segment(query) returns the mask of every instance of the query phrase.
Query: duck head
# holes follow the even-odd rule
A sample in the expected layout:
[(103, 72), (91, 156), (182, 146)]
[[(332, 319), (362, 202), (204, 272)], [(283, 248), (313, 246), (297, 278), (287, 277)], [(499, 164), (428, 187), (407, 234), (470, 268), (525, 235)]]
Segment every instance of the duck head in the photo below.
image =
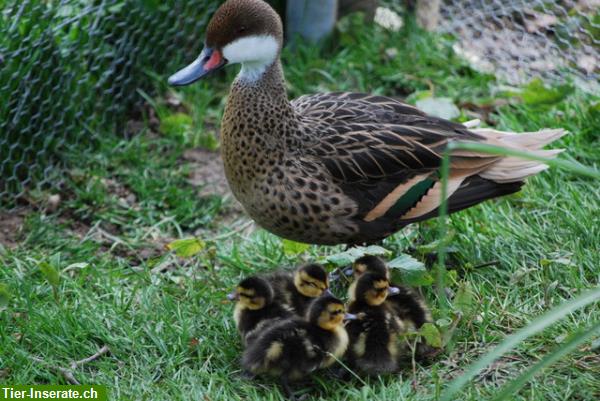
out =
[(307, 297), (313, 298), (318, 297), (324, 293), (328, 288), (329, 285), (327, 272), (325, 270), (322, 265), (314, 263), (310, 264), (307, 264), (300, 267), (294, 272), (294, 285), (298, 292)]
[(270, 284), (264, 279), (257, 277), (250, 277), (243, 280), (237, 285), (236, 289), (226, 297), (230, 300), (235, 300), (242, 309), (259, 310), (272, 303), (274, 298), (274, 292)]
[(372, 272), (367, 272), (360, 276), (360, 277), (357, 281), (352, 294), (350, 294), (351, 302), (356, 301), (361, 301), (371, 306), (377, 306), (382, 304), (387, 299), (388, 295), (394, 295), (398, 293), (400, 289), (391, 286), (387, 277), (383, 274)]
[(384, 275), (389, 279), (389, 271), (384, 261), (380, 258), (376, 256), (370, 255), (366, 255), (359, 258), (352, 264), (351, 268), (346, 269), (344, 272), (347, 275), (354, 275), (354, 278), (357, 279), (366, 272), (371, 272), (379, 274)]
[(315, 299), (310, 306), (307, 313), (307, 319), (309, 322), (329, 331), (334, 331), (343, 324), (344, 320), (351, 320), (356, 319), (356, 316), (345, 312), (345, 307), (343, 302), (329, 293), (327, 293), (322, 296)]
[(204, 48), (197, 59), (189, 65), (171, 76), (168, 81), (170, 85), (179, 86), (188, 85), (229, 64), (242, 63), (242, 68), (239, 78), (251, 81), (258, 79), (269, 66), (273, 64), (279, 55), (283, 41), (283, 30), (281, 20), (277, 13), (265, 2), (261, 0), (227, 0), (214, 14), (207, 27)]

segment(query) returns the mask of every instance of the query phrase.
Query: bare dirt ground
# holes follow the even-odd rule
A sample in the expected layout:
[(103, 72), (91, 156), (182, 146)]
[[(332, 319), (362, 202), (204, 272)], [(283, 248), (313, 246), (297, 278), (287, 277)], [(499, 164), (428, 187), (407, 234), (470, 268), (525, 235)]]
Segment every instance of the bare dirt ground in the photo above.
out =
[(183, 159), (191, 164), (191, 172), (188, 181), (192, 186), (197, 187), (199, 196), (208, 196), (215, 195), (227, 198), (228, 200), (226, 209), (227, 213), (242, 214), (243, 210), (242, 206), (233, 196), (230, 190), (225, 176), (223, 164), (219, 153), (200, 148), (186, 150), (183, 155)]
[(20, 210), (16, 210), (10, 212), (0, 211), (0, 247), (13, 248), (18, 244), (22, 231), (23, 223), (27, 212)]

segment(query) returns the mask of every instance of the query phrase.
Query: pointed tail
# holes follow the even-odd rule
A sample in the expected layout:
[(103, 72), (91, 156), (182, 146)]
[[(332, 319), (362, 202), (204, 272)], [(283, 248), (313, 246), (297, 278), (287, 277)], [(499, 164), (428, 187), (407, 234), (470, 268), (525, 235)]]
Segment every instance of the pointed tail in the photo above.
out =
[[(565, 149), (561, 149), (541, 150), (544, 146), (564, 136), (567, 132), (562, 129), (545, 129), (535, 132), (529, 132), (517, 134), (512, 132), (504, 132), (486, 128), (472, 129), (472, 131), (487, 138), (487, 143), (505, 147), (512, 149), (526, 151), (541, 157), (553, 158)], [(498, 183), (508, 183), (521, 181), (546, 169), (548, 166), (542, 162), (524, 159), (517, 157), (509, 156), (500, 159), (478, 174), (480, 176)]]

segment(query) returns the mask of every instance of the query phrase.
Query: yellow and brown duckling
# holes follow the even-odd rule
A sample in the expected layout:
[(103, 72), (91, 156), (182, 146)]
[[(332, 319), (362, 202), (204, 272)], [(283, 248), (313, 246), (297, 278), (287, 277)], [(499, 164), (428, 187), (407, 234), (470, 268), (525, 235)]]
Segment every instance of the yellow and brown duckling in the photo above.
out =
[(329, 285), (328, 274), (322, 265), (313, 263), (300, 266), (294, 272), (285, 271), (281, 271), (265, 276), (265, 279), (269, 281), (273, 288), (275, 293), (275, 301), (291, 308), (299, 316), (304, 317), (310, 303), (316, 298), (320, 296), (327, 290)]
[[(489, 144), (549, 157), (557, 155), (561, 150), (541, 150), (544, 146), (566, 134), (561, 128), (518, 134), (488, 129), (473, 129), (461, 124), (428, 115), (414, 107), (393, 98), (368, 94), (343, 92), (305, 95), (292, 101), (288, 99), (280, 57), (283, 41), (282, 21), (272, 7), (262, 0), (227, 0), (215, 13), (208, 24), (203, 50), (195, 61), (169, 78), (171, 85), (188, 85), (229, 64), (241, 64), (241, 69), (231, 88), (224, 111), (221, 127), (221, 148), (226, 176), (233, 193), (251, 217), (264, 228), (284, 238), (311, 244), (357, 244), (378, 242), (409, 224), (435, 217), (439, 214), (441, 188), (440, 169), (443, 155), (449, 143), (455, 141)], [(453, 213), (475, 205), (485, 200), (518, 192), (527, 179), (548, 167), (540, 162), (461, 149), (451, 151), (447, 193), (448, 212)]]
[[(432, 322), (432, 318), (430, 310), (422, 296), (416, 291), (406, 286), (391, 283), (392, 287), (396, 288), (395, 293), (388, 296), (386, 302), (392, 305), (397, 315), (404, 323), (407, 330), (417, 330), (425, 323)], [(366, 255), (358, 259), (353, 263), (352, 268), (344, 273), (354, 275), (354, 280), (350, 285), (348, 292), (350, 298), (360, 277), (367, 272), (370, 272), (385, 276), (390, 281), (390, 272), (384, 261), (378, 257), (370, 255)]]
[(229, 300), (235, 300), (234, 317), (236, 327), (241, 336), (243, 344), (246, 345), (254, 340), (263, 330), (279, 321), (292, 317), (294, 314), (290, 308), (275, 301), (275, 294), (269, 282), (262, 278), (254, 276), (244, 279), (239, 283), (234, 291), (227, 296)]
[(402, 320), (398, 318), (392, 305), (386, 302), (387, 297), (398, 292), (397, 288), (391, 286), (385, 274), (372, 272), (367, 272), (360, 276), (352, 290), (348, 307), (348, 311), (357, 316), (356, 320), (349, 322), (346, 327), (350, 341), (350, 345), (346, 354), (350, 367), (362, 373), (372, 375), (394, 372), (398, 368), (399, 346), (399, 337), (405, 330)]
[(348, 335), (343, 324), (344, 319), (351, 319), (355, 317), (345, 313), (345, 308), (343, 302), (333, 296), (328, 292), (313, 301), (310, 306), (305, 319), (298, 317), (286, 320), (271, 326), (247, 346), (242, 358), (243, 369), (250, 375), (267, 375), (279, 377), (286, 393), (292, 397), (288, 382), (298, 380), (318, 369), (328, 367), (344, 355), (348, 345)]

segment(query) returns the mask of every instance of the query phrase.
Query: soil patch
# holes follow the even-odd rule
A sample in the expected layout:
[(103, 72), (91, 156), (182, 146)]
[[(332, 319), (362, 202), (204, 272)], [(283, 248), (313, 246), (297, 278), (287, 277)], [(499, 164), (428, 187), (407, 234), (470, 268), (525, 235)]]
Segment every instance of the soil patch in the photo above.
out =
[(215, 152), (200, 148), (186, 150), (183, 155), (183, 159), (189, 163), (191, 168), (190, 175), (188, 179), (188, 183), (193, 186), (198, 188), (198, 196), (203, 197), (215, 195), (229, 199), (225, 212), (231, 218), (231, 214), (238, 215), (243, 214), (243, 209), (240, 203), (233, 197), (226, 178), (222, 161), (219, 152)]
[(25, 217), (27, 213), (23, 210), (14, 210), (12, 211), (0, 211), (0, 245), (11, 249), (17, 246), (19, 242)]

